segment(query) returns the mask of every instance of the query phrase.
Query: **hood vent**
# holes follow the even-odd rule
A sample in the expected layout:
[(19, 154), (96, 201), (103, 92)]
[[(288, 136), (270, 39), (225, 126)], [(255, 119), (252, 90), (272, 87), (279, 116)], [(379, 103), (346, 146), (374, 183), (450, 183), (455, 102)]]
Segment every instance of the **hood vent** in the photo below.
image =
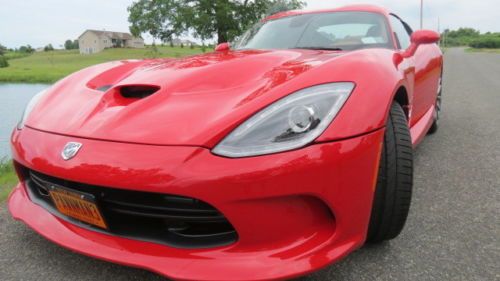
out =
[(157, 86), (143, 85), (133, 85), (131, 86), (124, 86), (120, 87), (119, 91), (122, 96), (126, 98), (130, 98), (139, 99), (145, 98), (153, 94), (161, 88)]

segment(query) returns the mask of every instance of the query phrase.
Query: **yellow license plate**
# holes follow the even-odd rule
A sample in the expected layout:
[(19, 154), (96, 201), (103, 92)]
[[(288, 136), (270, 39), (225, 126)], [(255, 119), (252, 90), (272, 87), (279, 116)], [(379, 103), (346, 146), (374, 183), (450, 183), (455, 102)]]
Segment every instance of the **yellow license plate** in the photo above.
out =
[(50, 189), (50, 195), (55, 205), (59, 212), (67, 216), (74, 218), (83, 222), (107, 229), (107, 226), (96, 204), (93, 202), (92, 195), (83, 194), (56, 187)]

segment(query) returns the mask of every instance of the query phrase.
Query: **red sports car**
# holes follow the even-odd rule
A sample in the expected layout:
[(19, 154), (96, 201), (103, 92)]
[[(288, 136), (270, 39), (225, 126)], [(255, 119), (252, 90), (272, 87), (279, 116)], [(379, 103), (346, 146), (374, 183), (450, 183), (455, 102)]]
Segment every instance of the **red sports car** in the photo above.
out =
[(112, 62), (90, 67), (69, 76), (33, 98), (12, 136), (13, 158), (20, 182), (9, 198), (10, 212), (49, 240), (80, 253), (109, 261), (150, 270), (174, 279), (205, 280), (256, 280), (290, 278), (316, 270), (340, 259), (367, 242), (378, 242), (396, 237), (402, 231), (409, 210), (412, 190), (412, 150), (427, 133), (436, 131), (441, 102), (442, 53), (436, 44), (440, 36), (432, 31), (413, 31), (397, 16), (374, 6), (350, 6), (331, 10), (285, 12), (263, 19), (232, 45), (220, 44), (215, 52), (185, 58)]

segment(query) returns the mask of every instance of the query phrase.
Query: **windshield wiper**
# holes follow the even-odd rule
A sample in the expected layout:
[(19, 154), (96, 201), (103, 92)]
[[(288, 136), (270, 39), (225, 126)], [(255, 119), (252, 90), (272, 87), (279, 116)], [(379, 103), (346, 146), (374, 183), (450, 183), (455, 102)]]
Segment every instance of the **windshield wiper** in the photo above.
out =
[(299, 49), (316, 50), (320, 50), (337, 51), (342, 51), (343, 49), (336, 47), (295, 47), (292, 49)]

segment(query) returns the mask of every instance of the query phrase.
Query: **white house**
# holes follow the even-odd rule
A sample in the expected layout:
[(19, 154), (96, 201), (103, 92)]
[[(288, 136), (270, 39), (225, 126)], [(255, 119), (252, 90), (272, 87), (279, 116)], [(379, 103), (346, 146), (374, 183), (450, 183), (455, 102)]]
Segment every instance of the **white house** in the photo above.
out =
[(144, 48), (144, 41), (142, 38), (134, 37), (128, 33), (105, 31), (91, 30), (87, 30), (78, 37), (80, 54), (91, 54), (100, 52), (106, 48), (118, 48), (122, 47), (129, 48)]
[(175, 46), (181, 46), (181, 44), (185, 46), (196, 46), (196, 43), (189, 40), (184, 40), (182, 39), (176, 38), (172, 40), (172, 44)]

